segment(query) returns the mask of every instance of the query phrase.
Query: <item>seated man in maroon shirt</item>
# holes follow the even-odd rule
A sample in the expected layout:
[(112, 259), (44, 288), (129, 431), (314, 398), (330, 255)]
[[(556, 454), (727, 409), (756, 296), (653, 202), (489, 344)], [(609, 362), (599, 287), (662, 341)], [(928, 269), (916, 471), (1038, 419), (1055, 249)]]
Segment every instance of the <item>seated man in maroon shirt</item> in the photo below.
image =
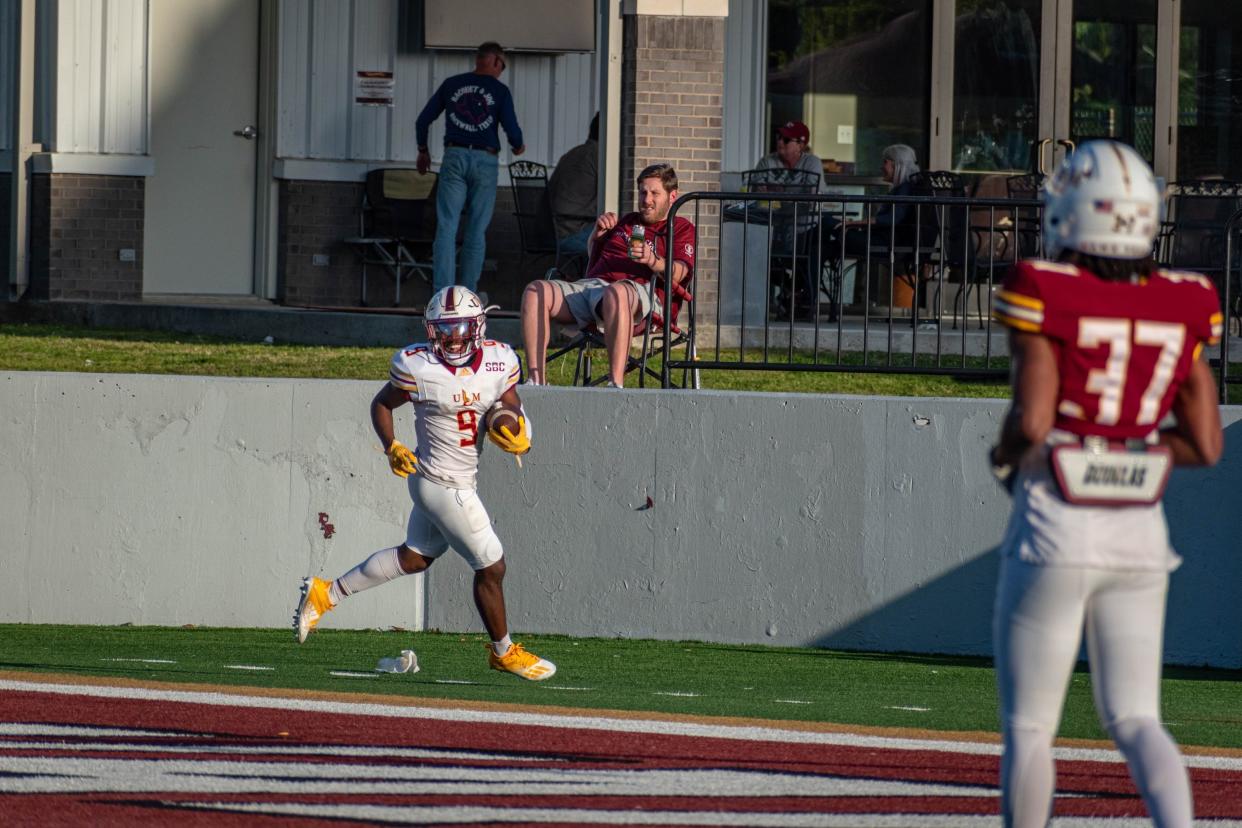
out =
[(537, 280), (528, 285), (522, 297), (521, 316), (530, 384), (546, 384), (545, 363), (552, 322), (575, 324), (580, 328), (595, 323), (603, 333), (609, 356), (609, 386), (622, 387), (635, 324), (652, 313), (648, 285), (654, 274), (659, 287), (670, 272), (675, 283), (683, 284), (693, 270), (695, 259), (695, 228), (691, 221), (679, 216), (675, 219), (672, 255), (666, 251), (667, 215), (677, 197), (678, 177), (670, 164), (655, 164), (644, 169), (637, 177), (639, 211), (620, 217), (608, 211), (599, 216), (588, 242), (589, 259), (585, 277), (575, 282), (559, 280)]

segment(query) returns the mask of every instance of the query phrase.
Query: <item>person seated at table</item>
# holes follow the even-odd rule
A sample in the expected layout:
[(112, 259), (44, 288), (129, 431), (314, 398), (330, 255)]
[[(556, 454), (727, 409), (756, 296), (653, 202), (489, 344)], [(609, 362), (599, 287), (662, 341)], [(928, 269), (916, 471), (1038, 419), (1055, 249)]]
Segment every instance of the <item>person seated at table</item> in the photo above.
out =
[[(799, 182), (788, 180), (787, 171), (800, 171), (814, 174), (817, 193), (825, 192), (822, 160), (808, 150), (809, 128), (802, 121), (789, 121), (776, 129), (775, 151), (760, 158), (755, 166), (755, 170), (773, 170), (772, 181), (764, 183), (762, 176), (756, 190), (779, 191)], [(794, 301), (796, 318), (807, 320), (813, 317), (814, 298), (817, 286), (813, 273), (818, 270), (810, 260), (797, 264), (795, 268), (798, 272)], [(792, 224), (778, 231), (773, 250), (792, 254), (797, 249), (805, 249), (806, 234), (815, 228), (813, 205), (804, 206), (795, 234)], [(778, 295), (774, 301), (774, 311), (777, 319), (788, 319), (788, 292), (783, 297)], [(778, 291), (788, 291), (788, 276), (780, 276), (775, 283)]]
[[(873, 208), (869, 218), (845, 221), (840, 226), (847, 228), (846, 245), (847, 253), (866, 254), (866, 225), (873, 225), (870, 236), (882, 244), (887, 244), (887, 237), (879, 235), (887, 232), (889, 228), (903, 225), (913, 204), (883, 204)], [(912, 176), (921, 171), (913, 148), (903, 144), (895, 144), (885, 148), (882, 153), (881, 177), (890, 185), (888, 196), (909, 196), (914, 194)]]
[(558, 161), (548, 181), (549, 204), (555, 221), (555, 229), (562, 253), (586, 255), (587, 242), (593, 232), (597, 211), (599, 142), (599, 116), (597, 112), (589, 126), (587, 140), (564, 154)]
[(807, 125), (800, 121), (789, 121), (776, 129), (775, 151), (760, 158), (755, 165), (756, 170), (799, 170), (818, 175), (818, 192), (825, 192), (822, 160), (809, 151), (808, 145), (810, 134)]
[[(917, 205), (906, 203), (893, 204), (888, 203), (864, 209), (864, 219), (841, 222), (828, 237), (826, 256), (835, 257), (841, 254), (842, 247), (841, 232), (844, 231), (844, 258), (866, 258), (874, 248), (888, 249), (889, 245), (906, 246), (914, 244), (914, 238), (906, 232), (911, 210), (916, 209)], [(894, 144), (883, 149), (881, 172), (883, 179), (890, 184), (889, 196), (910, 196), (915, 194), (912, 178), (920, 170), (914, 149), (905, 144)], [(917, 285), (919, 293), (915, 300), (921, 302), (922, 280)], [(898, 260), (898, 267), (906, 267), (907, 262)], [(922, 319), (925, 324), (932, 324), (933, 320)], [(912, 278), (910, 273), (897, 273), (901, 275)]]

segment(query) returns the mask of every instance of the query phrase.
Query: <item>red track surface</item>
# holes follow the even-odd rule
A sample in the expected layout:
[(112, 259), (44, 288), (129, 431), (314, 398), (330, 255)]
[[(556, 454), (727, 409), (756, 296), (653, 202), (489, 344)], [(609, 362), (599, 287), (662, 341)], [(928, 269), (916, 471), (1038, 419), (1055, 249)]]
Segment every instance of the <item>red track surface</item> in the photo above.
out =
[[(565, 824), (641, 822), (652, 825), (867, 825), (898, 814), (902, 825), (994, 825), (999, 803), (995, 786), (999, 759), (987, 747), (893, 740), (900, 748), (861, 744), (806, 743), (804, 733), (769, 730), (766, 739), (726, 738), (729, 727), (703, 735), (609, 729), (608, 719), (564, 717), (564, 724), (514, 724), (505, 712), (470, 714), (479, 721), (447, 721), (441, 711), (408, 709), (386, 716), (381, 707), (355, 713), (345, 701), (331, 706), (346, 712), (272, 708), (266, 699), (230, 696), (229, 705), (153, 699), (98, 697), (86, 686), (80, 694), (6, 689), (0, 699), (0, 821), (6, 824), (334, 825), (379, 822), (431, 824)], [(1122, 764), (1115, 761), (1062, 760), (1058, 764), (1057, 815), (1103, 817), (1102, 824), (1128, 824), (1145, 813)], [(1192, 768), (1198, 816), (1242, 820), (1242, 760), (1222, 760), (1226, 769)]]

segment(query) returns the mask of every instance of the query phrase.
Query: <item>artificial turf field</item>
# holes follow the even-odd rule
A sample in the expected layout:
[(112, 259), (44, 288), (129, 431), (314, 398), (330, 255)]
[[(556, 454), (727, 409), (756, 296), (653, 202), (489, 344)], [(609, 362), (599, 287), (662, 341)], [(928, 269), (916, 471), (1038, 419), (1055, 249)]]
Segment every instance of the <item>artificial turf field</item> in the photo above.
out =
[[(456, 824), (863, 825), (996, 825), (996, 709), (991, 668), (985, 660), (681, 642), (518, 636), (530, 649), (558, 664), (557, 676), (531, 684), (487, 669), (482, 635), (322, 630), (299, 647), (286, 630), (0, 625), (0, 811), (8, 821), (99, 823), (191, 824), (378, 823)], [(1189, 758), (1199, 818), (1242, 826), (1242, 734), (1237, 673), (1167, 670), (1164, 688), (1165, 717)], [(1077, 672), (1072, 683), (1058, 754), (1058, 825), (1141, 825), (1144, 812), (1115, 753), (1104, 742), (1090, 705), (1089, 676)], [(378, 659), (416, 650), (420, 673), (376, 674)]]

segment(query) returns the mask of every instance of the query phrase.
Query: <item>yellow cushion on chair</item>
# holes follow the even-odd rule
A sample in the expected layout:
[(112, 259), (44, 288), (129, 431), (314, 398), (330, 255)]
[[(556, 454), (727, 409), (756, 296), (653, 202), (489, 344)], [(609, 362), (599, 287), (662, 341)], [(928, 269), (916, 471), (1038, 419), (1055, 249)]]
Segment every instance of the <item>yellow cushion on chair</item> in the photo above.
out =
[(419, 200), (428, 198), (437, 177), (433, 174), (421, 174), (412, 169), (392, 169), (385, 171), (383, 179), (383, 196), (390, 199)]

